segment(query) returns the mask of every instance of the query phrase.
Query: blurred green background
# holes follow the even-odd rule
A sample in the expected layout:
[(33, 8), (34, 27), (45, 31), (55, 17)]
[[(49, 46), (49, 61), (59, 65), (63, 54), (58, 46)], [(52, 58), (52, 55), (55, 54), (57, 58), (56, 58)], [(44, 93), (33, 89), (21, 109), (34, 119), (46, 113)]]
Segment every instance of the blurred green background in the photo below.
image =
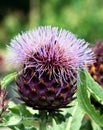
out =
[[(0, 54), (2, 53), (4, 54), (0, 56), (0, 67), (3, 66), (4, 68), (3, 61), (3, 55), (6, 55), (5, 51), (6, 49), (6, 45), (9, 44), (11, 39), (20, 32), (35, 28), (36, 27), (40, 25), (47, 25), (58, 26), (59, 28), (63, 28), (71, 31), (76, 34), (79, 38), (83, 38), (90, 43), (95, 43), (98, 39), (102, 40), (103, 38), (103, 0), (0, 0)], [(0, 70), (4, 70), (1, 67)]]
[(91, 43), (93, 43), (97, 40), (99, 39), (103, 39), (103, 0), (1, 0), (0, 3), (0, 48), (5, 47), (10, 41), (14, 36), (22, 31), (27, 31), (25, 30), (32, 29), (40, 25), (47, 25), (58, 26), (69, 30), (76, 34), (81, 38), (83, 38), (87, 41)]

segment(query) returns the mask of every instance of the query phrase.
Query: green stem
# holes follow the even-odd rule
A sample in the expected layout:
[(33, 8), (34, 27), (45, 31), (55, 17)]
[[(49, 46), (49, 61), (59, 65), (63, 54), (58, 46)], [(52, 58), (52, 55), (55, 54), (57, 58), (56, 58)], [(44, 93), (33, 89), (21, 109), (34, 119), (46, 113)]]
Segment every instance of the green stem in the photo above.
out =
[(47, 112), (44, 110), (39, 110), (40, 119), (39, 120), (39, 130), (47, 130)]

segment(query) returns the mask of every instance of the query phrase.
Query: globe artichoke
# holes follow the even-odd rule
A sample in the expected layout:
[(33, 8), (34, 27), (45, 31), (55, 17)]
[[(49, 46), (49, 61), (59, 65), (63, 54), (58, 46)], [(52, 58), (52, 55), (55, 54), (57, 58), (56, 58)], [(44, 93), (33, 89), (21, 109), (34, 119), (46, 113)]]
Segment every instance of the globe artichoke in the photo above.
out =
[(74, 99), (74, 93), (75, 93), (78, 80), (78, 70), (81, 70), (86, 69), (86, 66), (91, 64), (94, 63), (94, 55), (91, 49), (88, 48), (88, 43), (85, 42), (85, 40), (79, 39), (73, 34), (71, 32), (61, 29), (60, 30), (56, 27), (46, 26), (42, 27), (38, 27), (37, 29), (20, 34), (14, 38), (11, 42), (9, 47), (8, 47), (10, 51), (14, 53), (14, 57), (11, 59), (14, 64), (16, 64), (16, 66), (20, 65), (20, 71), (18, 72), (18, 76), (16, 80), (17, 85), (21, 100), (28, 106), (29, 106), (35, 109), (41, 110), (54, 111), (60, 109), (58, 108), (63, 108), (68, 107), (69, 103)]

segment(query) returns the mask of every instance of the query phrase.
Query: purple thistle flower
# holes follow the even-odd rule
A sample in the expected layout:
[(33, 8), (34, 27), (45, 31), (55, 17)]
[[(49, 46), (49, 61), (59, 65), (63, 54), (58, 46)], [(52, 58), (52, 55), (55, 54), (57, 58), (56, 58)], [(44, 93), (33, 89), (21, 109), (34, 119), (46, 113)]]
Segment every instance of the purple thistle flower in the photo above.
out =
[[(13, 39), (10, 44), (9, 49), (9, 50), (15, 54), (13, 60), (12, 58), (12, 62), (16, 64), (18, 67), (18, 65), (22, 66), (22, 72), (18, 75), (17, 84), (19, 87), (19, 92), (21, 96), (21, 98), (28, 106), (32, 106), (35, 109), (57, 109), (61, 107), (66, 107), (67, 104), (73, 99), (73, 95), (75, 91), (77, 83), (77, 74), (78, 70), (82, 69), (86, 69), (86, 67), (94, 62), (94, 55), (90, 48), (88, 48), (88, 43), (85, 42), (85, 40), (79, 39), (73, 34), (71, 32), (60, 29), (59, 31), (57, 27), (46, 26), (44, 27), (38, 27), (37, 29), (20, 34)], [(40, 101), (44, 101), (44, 103), (42, 102)]]
[(94, 79), (97, 83), (98, 82), (103, 88), (103, 41), (97, 41), (95, 45), (93, 46), (93, 50), (96, 58), (96, 62), (93, 64), (89, 66), (89, 71), (91, 75)]

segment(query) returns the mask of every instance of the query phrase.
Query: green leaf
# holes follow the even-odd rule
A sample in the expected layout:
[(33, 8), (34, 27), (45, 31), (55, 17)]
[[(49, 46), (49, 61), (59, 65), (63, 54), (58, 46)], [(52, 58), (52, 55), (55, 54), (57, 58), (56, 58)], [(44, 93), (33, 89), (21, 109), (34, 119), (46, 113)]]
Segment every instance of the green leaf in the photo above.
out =
[(14, 114), (10, 112), (9, 113), (8, 112), (4, 118), (3, 117), (3, 121), (4, 122), (0, 123), (0, 126), (13, 126), (21, 123), (22, 119), (21, 117)]
[(17, 74), (18, 73), (14, 72), (10, 74), (6, 76), (5, 76), (1, 82), (1, 86), (4, 88), (11, 82), (16, 78)]
[(85, 72), (86, 77), (87, 81), (87, 86), (91, 94), (101, 103), (103, 103), (103, 89), (91, 76), (88, 72)]
[[(72, 108), (71, 114), (72, 116), (69, 119), (66, 127), (66, 130), (75, 130), (75, 127), (76, 127), (76, 130), (79, 130), (81, 126), (83, 115), (84, 115), (81, 109), (80, 109), (80, 107), (78, 106), (78, 103), (76, 102), (76, 105)], [(76, 100), (77, 101), (77, 100)]]
[(93, 130), (103, 130), (100, 126), (93, 121), (92, 120), (91, 124), (93, 128)]
[(11, 128), (13, 130), (25, 130), (24, 125), (22, 124), (18, 124), (20, 125), (10, 126), (8, 127)]
[(53, 120), (53, 130), (55, 129), (56, 130), (75, 130), (75, 126), (76, 128), (76, 130), (79, 130), (80, 128), (83, 116), (84, 115), (81, 109), (78, 105), (77, 100), (74, 101), (69, 105), (74, 107), (63, 109), (64, 113), (63, 111), (63, 114), (70, 112), (68, 113), (72, 115), (67, 119), (66, 120), (66, 121), (59, 125), (56, 124), (55, 120)]
[(19, 116), (22, 116), (23, 118), (28, 117), (33, 117), (32, 113), (28, 110), (27, 109), (25, 105), (23, 104), (18, 104), (13, 107), (9, 108), (10, 111), (15, 114)]
[(9, 114), (8, 112), (4, 118), (3, 117), (3, 121), (4, 122), (0, 123), (0, 126), (5, 126), (11, 128), (13, 130), (37, 130), (34, 128), (35, 122), (35, 117), (34, 119), (33, 115), (27, 108), (24, 104), (18, 104), (14, 106), (13, 104), (13, 107), (9, 108)]
[(78, 74), (79, 72), (79, 78), (80, 78), (78, 82), (77, 94), (77, 98), (79, 106), (81, 107), (84, 112), (88, 114), (90, 118), (94, 120), (98, 125), (103, 126), (103, 115), (100, 115), (100, 112), (94, 108), (95, 107), (91, 104), (90, 100), (90, 97), (88, 95), (88, 90), (87, 92), (88, 88), (87, 90), (88, 83), (87, 76), (86, 77), (87, 72), (83, 71), (79, 71)]
[(59, 112), (52, 112), (50, 115), (50, 117), (54, 119), (55, 120), (57, 124), (62, 124), (60, 123), (67, 121), (65, 120), (71, 116), (71, 114), (70, 113), (66, 113), (65, 115)]
[(31, 126), (32, 127), (26, 127), (22, 124), (18, 124), (20, 125), (13, 126), (9, 126), (9, 128), (11, 128), (13, 130), (35, 130), (37, 129)]
[(62, 122), (62, 124), (56, 125), (58, 124), (54, 121), (56, 120), (53, 120), (53, 125), (51, 129), (49, 130), (65, 130), (66, 126), (66, 122)]
[(12, 113), (22, 118), (22, 123), (26, 125), (28, 125), (32, 124), (32, 123), (34, 120), (33, 114), (28, 110), (27, 109), (25, 105), (23, 104), (17, 104), (19, 105), (15, 105), (14, 107), (8, 109), (12, 112)]
[(36, 128), (35, 128), (31, 126), (32, 127), (26, 127), (25, 130), (36, 130)]

